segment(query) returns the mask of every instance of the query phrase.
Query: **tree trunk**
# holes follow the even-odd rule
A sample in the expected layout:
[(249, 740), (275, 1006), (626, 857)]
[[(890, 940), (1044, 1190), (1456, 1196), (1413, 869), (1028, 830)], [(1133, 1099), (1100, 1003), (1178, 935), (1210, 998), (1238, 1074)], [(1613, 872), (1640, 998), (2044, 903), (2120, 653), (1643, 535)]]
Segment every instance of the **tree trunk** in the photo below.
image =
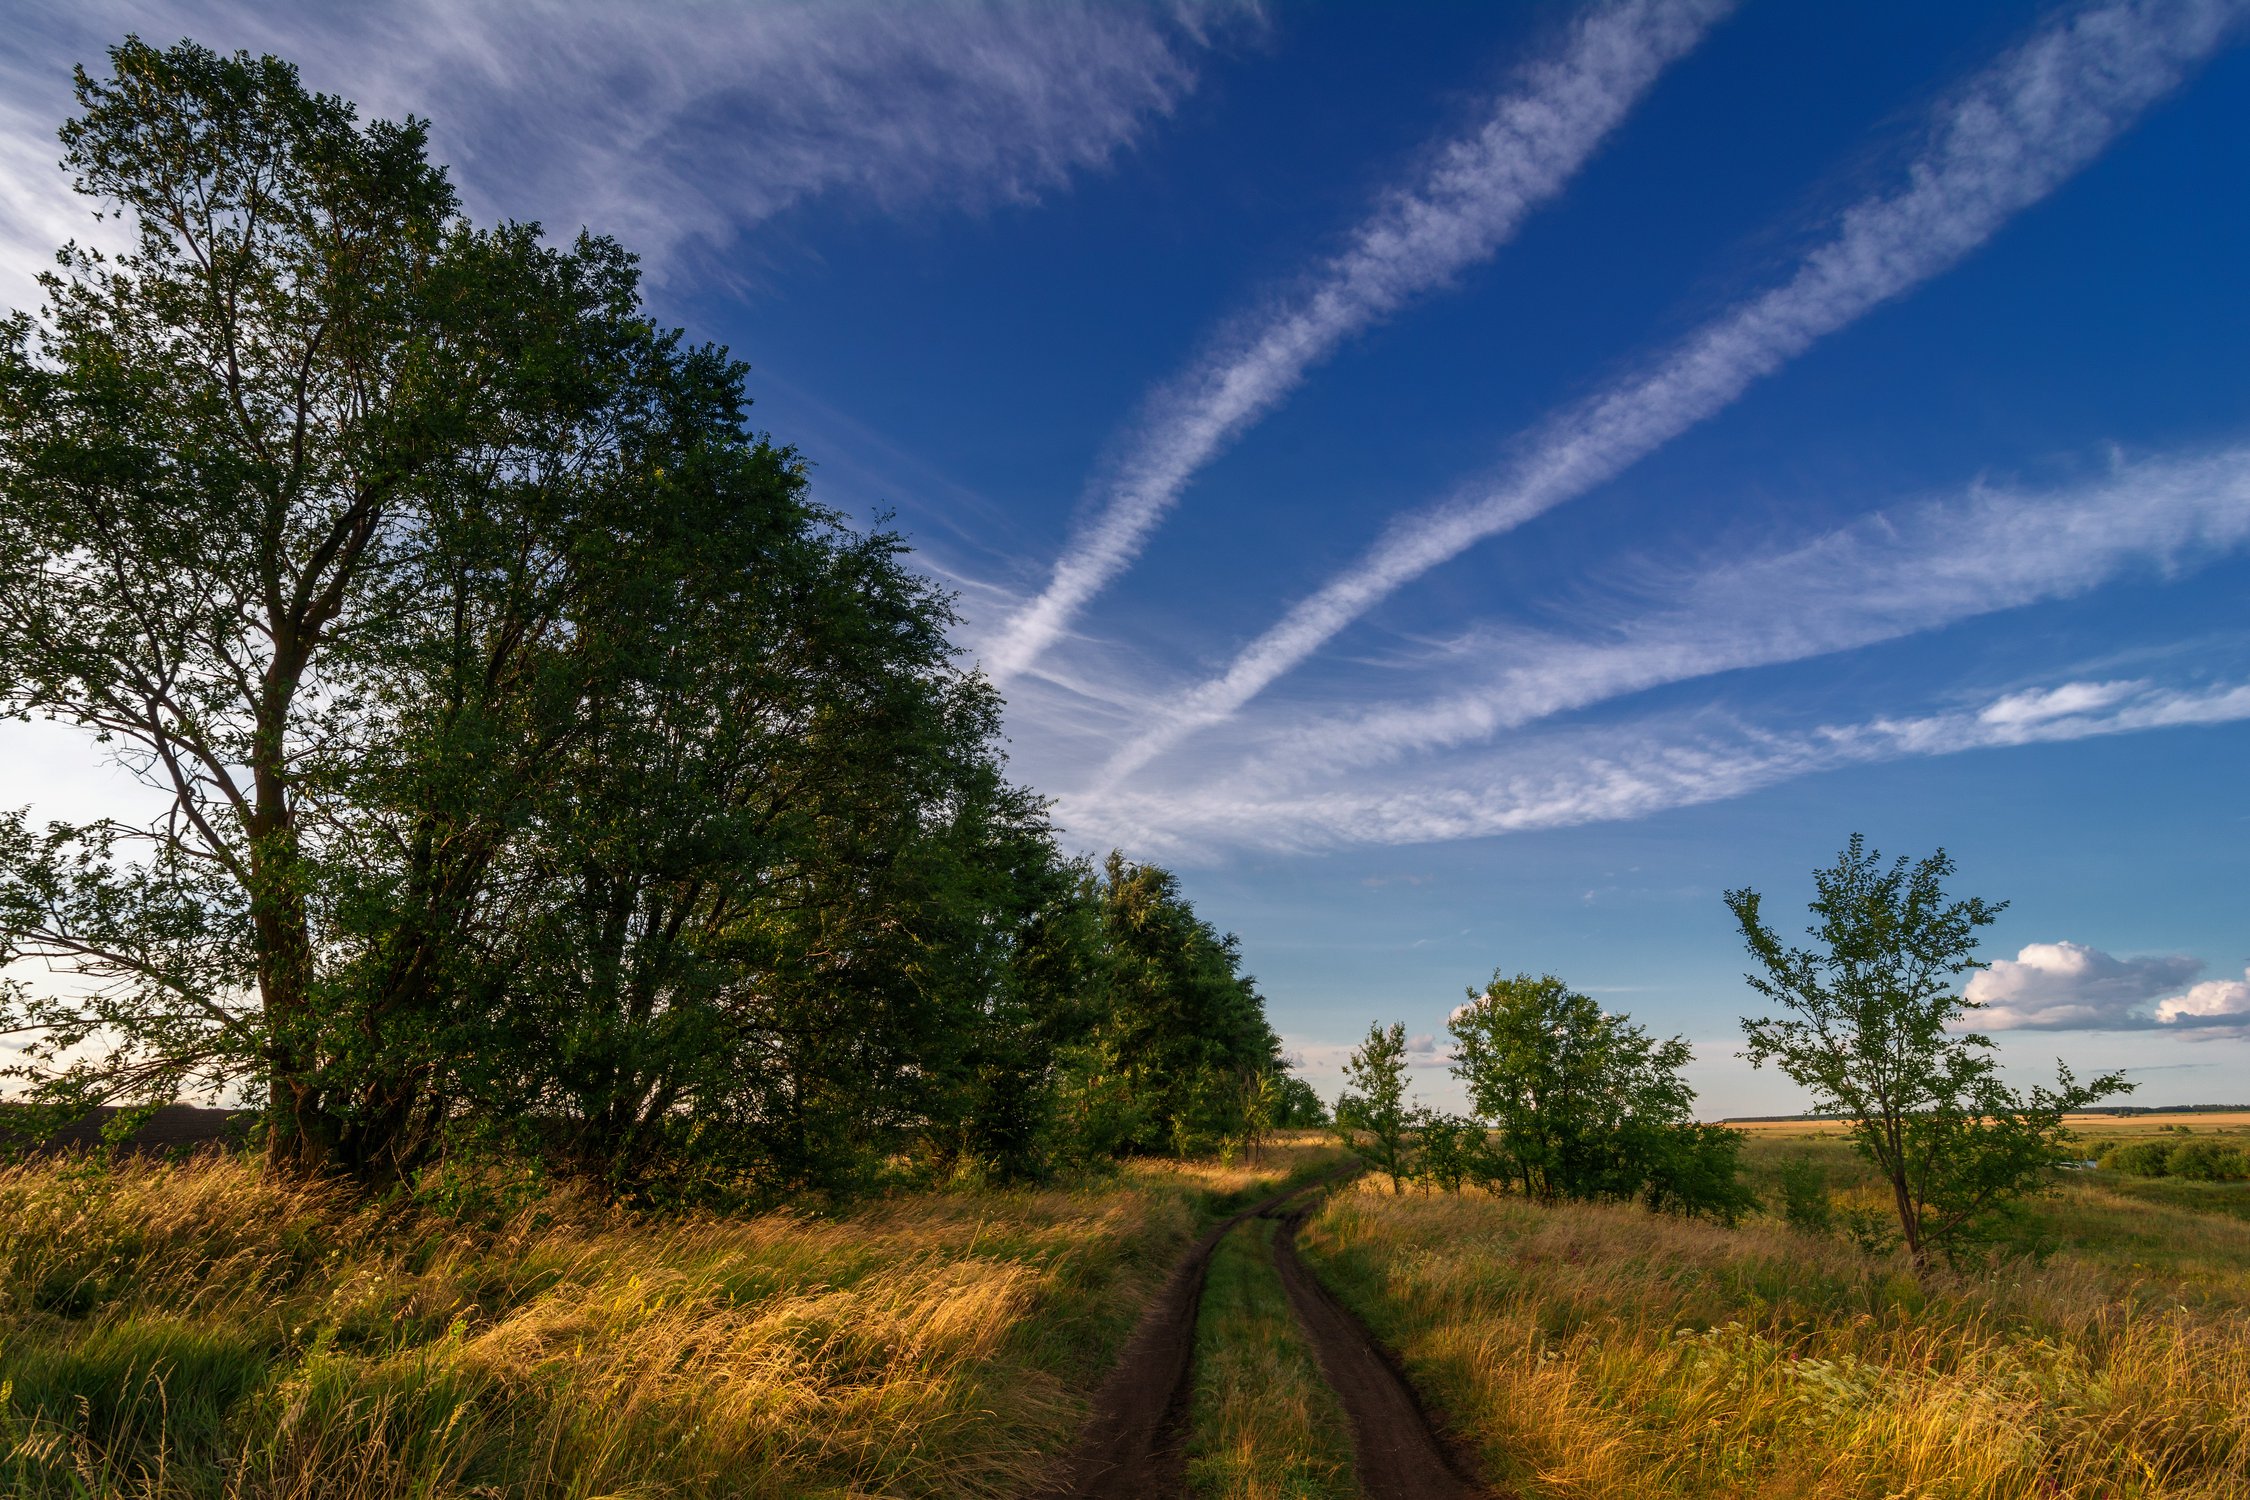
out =
[(268, 1163), (279, 1169), (313, 1176), (331, 1169), (338, 1133), (323, 1106), (316, 1080), (317, 1046), (308, 1034), (312, 1024), (312, 955), (299, 843), (284, 771), (283, 727), (291, 694), (283, 673), (295, 663), (278, 660), (269, 671), (259, 711), (260, 726), (252, 749), (253, 800), (248, 819), (250, 898), (257, 978), (267, 1041)]
[(1903, 1237), (1917, 1275), (1927, 1270), (1926, 1250), (1923, 1243), (1919, 1215), (1914, 1204), (1903, 1172), (1893, 1172), (1891, 1179), (1896, 1207), (1901, 1223)]

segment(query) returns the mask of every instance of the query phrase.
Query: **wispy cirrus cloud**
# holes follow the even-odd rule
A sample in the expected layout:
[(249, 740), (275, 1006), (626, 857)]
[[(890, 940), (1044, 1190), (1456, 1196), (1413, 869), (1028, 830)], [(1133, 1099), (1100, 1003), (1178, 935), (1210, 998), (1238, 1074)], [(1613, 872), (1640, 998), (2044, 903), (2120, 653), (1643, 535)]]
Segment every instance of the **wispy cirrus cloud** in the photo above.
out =
[(1185, 857), (1242, 847), (1297, 851), (1357, 845), (1437, 842), (1624, 820), (1736, 797), (1804, 775), (1887, 760), (2250, 720), (2250, 682), (2194, 686), (2130, 680), (2066, 683), (2005, 694), (1971, 706), (1798, 729), (1773, 729), (1714, 711), (1525, 736), (1493, 750), (1390, 778), (1360, 776), (1326, 791), (1279, 791), (1257, 771), (1202, 780), (1175, 792), (1114, 791), (1104, 796), (1059, 798), (1058, 817), (1072, 834)]
[(2242, 0), (2123, 0), (2071, 10), (1969, 81), (1936, 112), (1927, 147), (1909, 163), (1905, 187), (1846, 209), (1834, 235), (1807, 256), (1789, 281), (1724, 313), (1638, 373), (1551, 421), (1499, 475), (1451, 501), (1398, 522), (1366, 555), (1298, 604), (1236, 656), (1228, 669), (1184, 695), (1178, 707), (1117, 752), (1101, 774), (1112, 785), (1199, 729), (1224, 720), (1402, 585), (1477, 543), (1586, 493), (1722, 409), (1825, 336), (1958, 262), (2020, 211), (2052, 192), (2237, 32), (2250, 9)]
[[(2250, 545), (2250, 446), (2197, 457), (2120, 461), (2099, 480), (2060, 492), (2036, 493), (1979, 485), (1960, 497), (1886, 509), (1796, 545), (1694, 572), (1622, 565), (1611, 572), (1642, 575), (1626, 596), (1603, 598), (1585, 612), (1605, 622), (1597, 635), (1575, 636), (1520, 630), (1469, 631), (1431, 664), (1453, 680), (1482, 660), (1498, 662), (1481, 680), (1416, 701), (1380, 704), (1325, 718), (1292, 718), (1266, 728), (1256, 757), (1260, 775), (1277, 785), (1458, 747), (1541, 719), (1665, 684), (1850, 650), (2041, 601), (2071, 597), (2126, 577), (2170, 577)], [(1993, 722), (2028, 722), (2099, 705), (2018, 697), (1988, 707)]]
[(372, 114), (432, 117), (435, 145), (476, 213), (540, 219), (565, 235), (586, 224), (644, 253), (660, 276), (690, 247), (726, 248), (749, 228), (811, 198), (835, 194), (891, 211), (932, 204), (973, 208), (1038, 196), (1108, 162), (1194, 87), (1200, 57), (1221, 34), (1257, 17), (1245, 0), (1181, 0), (1133, 8), (1082, 0), (776, 0), (729, 6), (624, 6), (574, 0), (510, 6), (495, 0), (393, 0), (311, 7), (256, 0), (95, 0), (16, 15), (0, 48), (0, 188), (10, 208), (0, 223), (0, 255), (19, 303), (23, 272), (89, 223), (55, 168), (54, 131), (70, 108), (69, 65), (102, 71), (102, 49), (130, 30), (159, 45), (186, 36), (214, 47), (273, 51), (301, 64), (309, 84), (353, 98)]
[(1531, 64), (1495, 99), (1475, 132), (1439, 147), (1418, 182), (1387, 197), (1347, 238), (1346, 246), (1262, 311), (1237, 319), (1183, 372), (1151, 395), (1121, 454), (1092, 491), (1099, 508), (1058, 560), (1046, 587), (1002, 626), (980, 655), (988, 669), (1003, 680), (1022, 672), (1067, 631), (1079, 610), (1130, 564), (1195, 475), (1246, 429), (1275, 408), (1345, 341), (1497, 252), (1538, 206), (1556, 196), (1666, 68), (1693, 47), (1736, 0), (1611, 0), (1578, 19), (1556, 52)]

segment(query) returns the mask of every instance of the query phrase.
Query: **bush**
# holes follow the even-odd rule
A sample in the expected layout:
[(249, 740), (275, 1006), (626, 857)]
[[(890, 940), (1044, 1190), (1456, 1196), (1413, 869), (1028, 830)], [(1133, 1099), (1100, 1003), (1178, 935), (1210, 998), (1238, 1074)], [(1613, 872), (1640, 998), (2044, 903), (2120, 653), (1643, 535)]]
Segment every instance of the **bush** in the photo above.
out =
[(2179, 1141), (2146, 1141), (2112, 1146), (2099, 1158), (2103, 1167), (2131, 1175), (2147, 1177), (2171, 1176), (2194, 1181), (2230, 1181), (2250, 1179), (2250, 1152), (2210, 1139)]
[(1787, 1160), (1779, 1169), (1783, 1217), (1791, 1227), (1803, 1233), (1825, 1235), (1834, 1228), (1835, 1215), (1828, 1191), (1826, 1173), (1811, 1155), (1800, 1155)]
[(2178, 1143), (2171, 1147), (2166, 1163), (2167, 1175), (2194, 1181), (2230, 1181), (2250, 1179), (2250, 1154), (2239, 1148), (2230, 1148), (2215, 1140), (2198, 1140)]
[(2130, 1175), (2149, 1177), (2165, 1176), (2168, 1171), (2168, 1160), (2173, 1147), (2171, 1143), (2162, 1141), (2145, 1141), (2111, 1146), (2099, 1158), (2101, 1167)]

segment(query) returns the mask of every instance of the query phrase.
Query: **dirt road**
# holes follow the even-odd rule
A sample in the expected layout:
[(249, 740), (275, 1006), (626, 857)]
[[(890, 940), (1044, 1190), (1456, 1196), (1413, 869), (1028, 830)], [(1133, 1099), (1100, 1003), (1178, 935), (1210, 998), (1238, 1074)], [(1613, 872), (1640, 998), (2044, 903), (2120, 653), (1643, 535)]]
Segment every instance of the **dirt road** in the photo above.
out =
[(1342, 1306), (1305, 1266), (1295, 1251), (1296, 1234), (1311, 1207), (1299, 1206), (1283, 1214), (1273, 1243), (1276, 1267), (1299, 1322), (1312, 1341), (1322, 1369), (1352, 1423), (1357, 1474), (1366, 1500), (1482, 1500), (1490, 1493), (1469, 1478), (1466, 1461), (1441, 1434), (1391, 1358), (1356, 1316)]
[(1295, 1234), (1311, 1206), (1284, 1207), (1326, 1181), (1282, 1192), (1241, 1211), (1211, 1229), (1184, 1256), (1133, 1334), (1111, 1376), (1096, 1394), (1093, 1414), (1042, 1500), (1157, 1500), (1185, 1495), (1185, 1457), (1192, 1360), (1199, 1303), (1211, 1257), (1220, 1239), (1245, 1219), (1260, 1215), (1282, 1220), (1274, 1241), (1275, 1264), (1293, 1309), (1353, 1426), (1359, 1480), (1368, 1500), (1482, 1500), (1491, 1493), (1470, 1480), (1464, 1460), (1434, 1426), (1397, 1368), (1357, 1318), (1336, 1301), (1296, 1256)]
[(1184, 1256), (1135, 1329), (1114, 1370), (1095, 1396), (1094, 1410), (1053, 1486), (1042, 1492), (1043, 1500), (1146, 1500), (1183, 1495), (1191, 1363), (1199, 1304), (1210, 1259), (1220, 1239), (1243, 1220), (1264, 1214), (1315, 1185), (1301, 1185), (1251, 1205), (1211, 1228)]

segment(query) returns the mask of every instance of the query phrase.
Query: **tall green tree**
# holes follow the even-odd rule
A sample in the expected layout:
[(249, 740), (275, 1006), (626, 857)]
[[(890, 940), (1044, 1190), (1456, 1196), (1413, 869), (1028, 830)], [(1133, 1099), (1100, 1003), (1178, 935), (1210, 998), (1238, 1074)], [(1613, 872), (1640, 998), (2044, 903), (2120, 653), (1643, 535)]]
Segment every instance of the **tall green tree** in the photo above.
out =
[(1335, 1127), (1369, 1167), (1388, 1175), (1395, 1195), (1403, 1191), (1403, 1182), (1412, 1174), (1411, 1149), (1419, 1112), (1409, 1099), (1407, 1043), (1403, 1022), (1387, 1026), (1373, 1022), (1367, 1035), (1344, 1064), (1345, 1088), (1335, 1108)]
[(1653, 1207), (1732, 1217), (1749, 1204), (1736, 1172), (1739, 1136), (1692, 1120), (1693, 1092), (1681, 1074), (1692, 1054), (1683, 1038), (1656, 1038), (1625, 1016), (1610, 1013), (1554, 976), (1496, 975), (1453, 1016), (1454, 1074), (1463, 1080), (1477, 1115), (1490, 1127), (1489, 1160), (1496, 1174), (1534, 1198), (1641, 1198)]
[(164, 806), (152, 821), (0, 830), (0, 897), (8, 955), (59, 959), (92, 983), (72, 996), (14, 994), (13, 1017), (61, 1065), (42, 1079), (51, 1098), (76, 1103), (244, 1083), (268, 1102), (276, 1161), (378, 1175), (408, 1167), (447, 1108), (446, 1047), (477, 1004), (485, 897), (500, 881), (525, 773), (554, 746), (557, 654), (539, 649), (567, 632), (557, 547), (589, 452), (601, 455), (613, 378), (645, 342), (626, 256), (599, 241), (555, 252), (525, 228), (469, 229), (416, 121), (359, 125), (348, 103), (307, 92), (285, 62), (128, 42), (112, 51), (113, 78), (77, 77), (81, 113), (61, 134), (77, 187), (133, 226), (132, 248), (114, 259), (73, 247), (43, 280), (45, 313), (12, 317), (0, 342), (0, 708), (78, 723), (117, 747)]
[(631, 256), (597, 237), (553, 248), (534, 226), (467, 224), (415, 121), (363, 123), (280, 60), (125, 42), (62, 135), (79, 188), (135, 229), (121, 257), (67, 248), (40, 311), (0, 329), (0, 712), (74, 722), (112, 746), (155, 798), (153, 817), (41, 827), (0, 815), (0, 961), (43, 958), (78, 977), (70, 988), (0, 985), (0, 1028), (34, 1043), (18, 1074), (57, 1112), (225, 1090), (263, 1104), (277, 1164), (387, 1183), (466, 1135), (514, 1121), (516, 1143), (623, 1193), (844, 1191), (900, 1159), (1028, 1177), (1053, 1161), (1242, 1141), (1277, 1101), (1278, 1045), (1235, 941), (1198, 917), (1166, 870), (1061, 859), (1041, 801), (1006, 780), (997, 693), (955, 656), (951, 600), (910, 570), (897, 535), (855, 530), (808, 499), (803, 462), (746, 425), (745, 365), (649, 322)]
[(1114, 850), (1104, 865), (1098, 891), (1105, 956), (1105, 1004), (1091, 1039), (1122, 1070), (1145, 1112), (1147, 1132), (1136, 1144), (1140, 1149), (1191, 1152), (1209, 1149), (1243, 1134), (1246, 1084), (1279, 1068), (1280, 1044), (1269, 1024), (1254, 979), (1242, 972), (1239, 942), (1197, 916), (1173, 873), (1153, 865), (1135, 865)]
[(1918, 1269), (1978, 1238), (2008, 1206), (2041, 1184), (2068, 1137), (2064, 1116), (2131, 1087), (2118, 1073), (2081, 1083), (2059, 1061), (2057, 1085), (2020, 1091), (2000, 1080), (1990, 1038), (1956, 1028), (1978, 1007), (1956, 988), (1961, 976), (1984, 966), (1975, 956), (1977, 930), (1994, 922), (2006, 904), (1949, 896), (1944, 887), (1956, 868), (1943, 849), (1914, 862), (1902, 856), (1888, 864), (1855, 833), (1832, 867), (1815, 872), (1810, 947), (1787, 946), (1762, 919), (1762, 899), (1747, 887), (1725, 895), (1757, 968), (1745, 980), (1786, 1014), (1742, 1021), (1753, 1065), (1774, 1064), (1808, 1091), (1813, 1110), (1846, 1115), (1855, 1148), (1876, 1167), (1890, 1188), (1904, 1243)]

